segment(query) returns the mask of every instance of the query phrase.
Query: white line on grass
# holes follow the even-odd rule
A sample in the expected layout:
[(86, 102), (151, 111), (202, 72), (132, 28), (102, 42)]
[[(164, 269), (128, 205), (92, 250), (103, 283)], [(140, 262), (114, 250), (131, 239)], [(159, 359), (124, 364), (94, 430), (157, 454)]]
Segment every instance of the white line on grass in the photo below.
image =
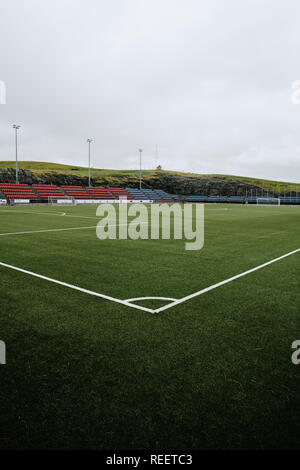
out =
[(35, 214), (50, 215), (61, 216), (67, 214), (63, 212), (47, 211), (49, 212), (43, 211), (36, 211), (30, 210), (32, 211), (20, 210), (2, 209), (1, 208), (0, 212), (5, 213), (23, 214)]
[(89, 216), (71, 215), (67, 214), (64, 212), (55, 212), (35, 211), (7, 210), (3, 209), (5, 210), (0, 210), (0, 212), (6, 213), (7, 212), (12, 212), (15, 214), (26, 214), (37, 215), (35, 214), (42, 215), (62, 216), (68, 217), (75, 218), (96, 219), (99, 219), (99, 217), (93, 216)]
[[(130, 302), (137, 300), (155, 299), (153, 297), (141, 297), (133, 299), (122, 300), (88, 290), (57, 280), (20, 268), (1, 262), (0, 265), (5, 267), (11, 269), (42, 279), (91, 295), (99, 297), (137, 309), (152, 313), (160, 313), (160, 312), (173, 307), (179, 304), (217, 288), (239, 278), (256, 271), (294, 254), (300, 252), (300, 248), (295, 250), (244, 272), (206, 288), (182, 298), (171, 302), (165, 306), (162, 307), (155, 310), (140, 306)], [(168, 300), (168, 298), (157, 298), (158, 299), (163, 299)]]
[(73, 218), (77, 218), (92, 219), (101, 220), (99, 216), (88, 216), (74, 215), (68, 214), (65, 212), (60, 212), (32, 211), (11, 210), (1, 209), (0, 212), (6, 213), (7, 212), (11, 212), (15, 214), (27, 214), (36, 215), (36, 214), (40, 215), (44, 215), (61, 216)]
[[(52, 232), (66, 231), (73, 230), (90, 229), (98, 227), (96, 226), (98, 225), (94, 226), (88, 226), (78, 227), (64, 228), (46, 229), (31, 231), (16, 232), (6, 233), (0, 233), (0, 236), (18, 235), (29, 234), (39, 233)], [(115, 227), (127, 225), (129, 224), (109, 224), (108, 227)], [(147, 222), (143, 222), (133, 221), (131, 223), (143, 224), (147, 224)]]
[(267, 266), (285, 258), (294, 254), (300, 252), (300, 248), (279, 257), (271, 260), (267, 262), (256, 267), (234, 276), (228, 279), (224, 280), (209, 287), (203, 289), (199, 291), (177, 300), (155, 310), (155, 313), (158, 313), (172, 307), (198, 296), (210, 291), (228, 283), (251, 273), (259, 270)]
[(74, 230), (89, 229), (98, 227), (96, 226), (86, 226), (84, 227), (76, 227), (68, 228), (48, 229), (42, 230), (28, 231), (18, 232), (4, 233), (0, 233), (0, 236), (19, 235), (28, 234), (38, 233), (51, 232), (65, 231)]
[(167, 297), (137, 297), (135, 298), (126, 299), (127, 302), (131, 302), (143, 300), (167, 300), (174, 301), (178, 299)]
[(136, 309), (146, 311), (154, 314), (154, 310), (148, 308), (133, 304), (125, 300), (118, 299), (113, 297), (102, 294), (89, 290), (70, 284), (48, 277), (14, 266), (1, 262), (0, 261), (0, 265), (10, 269), (24, 273), (50, 282), (82, 292), (86, 294), (92, 295), (98, 297), (128, 306)]

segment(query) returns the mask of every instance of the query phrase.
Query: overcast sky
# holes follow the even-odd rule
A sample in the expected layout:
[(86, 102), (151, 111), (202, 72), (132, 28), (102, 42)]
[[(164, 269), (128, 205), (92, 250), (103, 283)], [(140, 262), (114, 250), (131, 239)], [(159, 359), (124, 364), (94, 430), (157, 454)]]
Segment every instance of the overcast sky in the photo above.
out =
[(5, 81), (7, 90), (6, 105), (0, 105), (0, 160), (14, 160), (14, 138), (12, 123), (20, 124), (19, 139), (19, 159), (87, 165), (87, 137), (94, 138), (92, 145), (92, 166), (102, 168), (136, 168), (138, 163), (138, 148), (143, 148), (143, 168), (153, 168), (159, 163), (166, 169), (205, 173), (221, 173), (271, 178), (281, 180), (300, 181), (300, 105), (291, 104), (292, 82), (300, 79), (300, 0), (0, 0), (0, 80)]

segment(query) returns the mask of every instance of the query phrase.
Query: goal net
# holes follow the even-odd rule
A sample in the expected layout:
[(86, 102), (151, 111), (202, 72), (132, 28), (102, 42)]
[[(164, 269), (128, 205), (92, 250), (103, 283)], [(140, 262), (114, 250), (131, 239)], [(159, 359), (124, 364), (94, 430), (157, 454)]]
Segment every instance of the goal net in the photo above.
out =
[(271, 205), (280, 206), (280, 198), (270, 197), (258, 197), (257, 200), (257, 205), (262, 205), (266, 206), (267, 205)]
[(75, 203), (74, 199), (70, 196), (63, 196), (65, 197), (60, 199), (60, 198), (56, 196), (55, 197), (51, 196), (48, 196), (48, 205), (75, 205)]

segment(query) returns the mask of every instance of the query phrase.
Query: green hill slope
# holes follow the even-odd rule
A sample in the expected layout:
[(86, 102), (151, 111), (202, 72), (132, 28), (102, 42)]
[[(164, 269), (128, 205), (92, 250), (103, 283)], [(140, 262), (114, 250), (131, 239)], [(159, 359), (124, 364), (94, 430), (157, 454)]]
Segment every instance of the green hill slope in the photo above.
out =
[[(142, 174), (143, 178), (143, 186), (151, 188), (163, 188), (172, 193), (187, 194), (245, 194), (246, 191), (270, 191), (275, 193), (294, 192), (300, 192), (300, 184), (282, 181), (282, 182), (271, 180), (232, 175), (214, 174), (202, 174), (188, 173), (164, 170), (143, 170)], [(49, 162), (21, 161), (19, 164), (21, 182), (37, 182), (61, 184), (87, 184), (88, 168), (74, 165), (67, 165)], [(96, 186), (100, 185), (123, 186), (137, 187), (139, 182), (139, 170), (120, 170), (91, 168), (92, 184)], [(13, 177), (14, 170), (10, 170), (9, 175), (6, 170), (7, 168), (15, 169), (15, 161), (0, 161), (0, 173), (1, 181), (8, 180), (13, 182)]]

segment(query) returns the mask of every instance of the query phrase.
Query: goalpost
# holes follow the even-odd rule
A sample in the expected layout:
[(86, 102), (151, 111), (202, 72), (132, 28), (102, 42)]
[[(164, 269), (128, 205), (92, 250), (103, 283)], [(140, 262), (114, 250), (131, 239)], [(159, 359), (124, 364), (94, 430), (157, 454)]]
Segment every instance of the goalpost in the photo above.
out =
[(63, 199), (59, 199), (59, 197), (55, 196), (56, 197), (50, 196), (48, 196), (48, 205), (75, 205), (75, 200), (70, 196), (68, 196)]
[(280, 198), (274, 197), (258, 197), (256, 203), (257, 201), (257, 205), (264, 206), (270, 206), (268, 205), (276, 206), (280, 206)]

